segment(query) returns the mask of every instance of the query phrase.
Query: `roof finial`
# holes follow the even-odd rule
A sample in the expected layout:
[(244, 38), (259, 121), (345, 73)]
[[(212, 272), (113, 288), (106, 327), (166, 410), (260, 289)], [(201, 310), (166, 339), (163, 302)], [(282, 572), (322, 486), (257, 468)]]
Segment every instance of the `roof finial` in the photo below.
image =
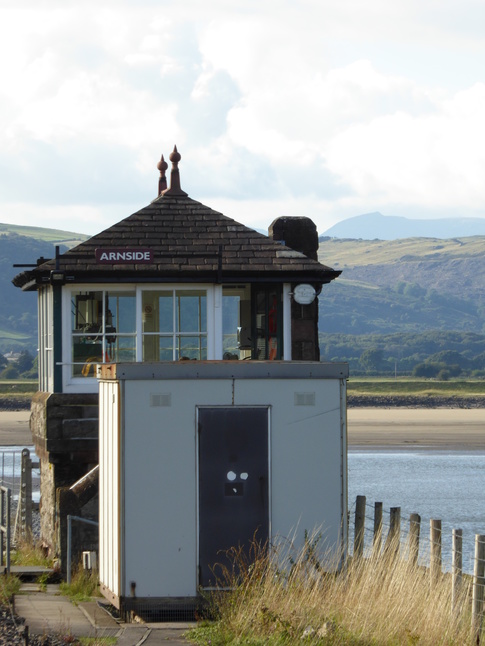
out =
[(168, 167), (168, 165), (164, 158), (163, 153), (160, 160), (157, 165), (157, 169), (160, 171), (160, 175), (158, 189), (158, 195), (160, 196), (164, 190), (166, 190), (167, 186), (167, 182), (166, 180), (165, 173)]
[(180, 178), (178, 166), (178, 162), (181, 160), (181, 156), (177, 149), (175, 144), (173, 151), (170, 155), (169, 158), (172, 163), (171, 175), (170, 182), (170, 188), (163, 190), (162, 195), (179, 196), (188, 196), (181, 188), (180, 183)]

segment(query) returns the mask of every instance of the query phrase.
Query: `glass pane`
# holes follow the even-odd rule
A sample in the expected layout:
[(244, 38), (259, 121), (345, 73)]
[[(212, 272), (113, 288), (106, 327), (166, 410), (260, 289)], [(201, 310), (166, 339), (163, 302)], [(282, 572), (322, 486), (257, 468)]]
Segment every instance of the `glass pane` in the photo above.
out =
[(136, 348), (136, 340), (135, 336), (128, 336), (124, 337), (120, 336), (116, 336), (113, 343), (107, 344), (106, 360), (110, 362), (134, 362), (136, 359), (135, 346)]
[(114, 292), (106, 294), (106, 333), (134, 333), (136, 328), (136, 299), (135, 292)]
[(145, 334), (143, 337), (143, 361), (173, 361), (173, 336), (161, 336), (154, 334)]
[(102, 344), (100, 339), (93, 341), (89, 337), (83, 336), (73, 336), (72, 357), (73, 367), (72, 374), (76, 377), (94, 377), (96, 370), (96, 364), (102, 362)]
[(73, 292), (71, 298), (71, 330), (79, 332), (99, 332), (102, 325), (102, 303), (103, 293), (100, 291), (94, 291), (90, 292)]
[(159, 361), (173, 361), (174, 357), (173, 356), (173, 337), (159, 337)]
[(144, 291), (142, 295), (142, 312), (143, 332), (156, 332), (173, 333), (173, 292), (171, 291)]
[(239, 346), (240, 318), (239, 314), (240, 302), (240, 297), (236, 295), (223, 295), (223, 359), (239, 359)]
[(207, 318), (206, 291), (177, 291), (176, 294), (178, 309), (177, 332), (187, 333), (200, 332), (207, 332)]
[(186, 336), (178, 338), (178, 345), (177, 360), (203, 360), (207, 359), (207, 340), (205, 336)]
[(252, 358), (263, 360), (272, 360), (281, 358), (281, 331), (279, 328), (279, 304), (281, 300), (280, 291), (275, 288), (269, 288), (259, 287), (255, 297), (256, 317), (256, 343), (255, 356)]

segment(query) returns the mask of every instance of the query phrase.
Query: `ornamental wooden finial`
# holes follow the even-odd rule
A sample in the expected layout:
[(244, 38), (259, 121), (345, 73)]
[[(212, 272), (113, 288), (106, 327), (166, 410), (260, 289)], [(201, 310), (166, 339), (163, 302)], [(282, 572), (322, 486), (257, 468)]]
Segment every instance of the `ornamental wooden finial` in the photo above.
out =
[(165, 174), (168, 167), (168, 165), (164, 158), (163, 153), (160, 160), (157, 165), (157, 169), (160, 171), (160, 175), (158, 187), (158, 195), (160, 196), (163, 191), (167, 189), (167, 183)]
[(175, 144), (173, 151), (170, 155), (169, 158), (172, 163), (171, 175), (170, 180), (170, 188), (163, 190), (162, 193), (163, 195), (176, 196), (188, 196), (181, 188), (180, 183), (180, 176), (178, 167), (178, 163), (181, 159), (181, 156), (177, 149)]

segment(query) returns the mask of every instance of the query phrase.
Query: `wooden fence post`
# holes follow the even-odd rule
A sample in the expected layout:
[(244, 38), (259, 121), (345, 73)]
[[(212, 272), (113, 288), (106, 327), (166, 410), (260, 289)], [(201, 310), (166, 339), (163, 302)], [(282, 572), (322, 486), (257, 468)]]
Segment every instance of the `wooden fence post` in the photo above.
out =
[(430, 522), (430, 574), (431, 584), (433, 585), (438, 582), (442, 572), (442, 533), (441, 520), (431, 519)]
[(401, 507), (390, 507), (390, 523), (388, 535), (385, 544), (384, 549), (387, 555), (396, 556), (398, 555), (400, 548), (401, 513)]
[(412, 513), (410, 516), (409, 535), (408, 546), (409, 554), (408, 552), (409, 564), (415, 568), (418, 564), (419, 547), (420, 535), (420, 527), (421, 519), (420, 515), (416, 513)]
[(373, 546), (373, 550), (375, 556), (379, 555), (381, 549), (382, 539), (382, 533), (383, 511), (383, 502), (375, 502), (374, 509), (374, 523)]
[(478, 644), (481, 631), (483, 615), (484, 589), (485, 583), (485, 535), (475, 535), (475, 557), (473, 583), (472, 606), (472, 629)]
[(357, 496), (356, 503), (354, 529), (354, 557), (359, 558), (363, 556), (364, 544), (365, 517), (366, 503), (366, 496)]
[(462, 546), (462, 536), (463, 534), (462, 529), (453, 529), (452, 532), (452, 605), (452, 611), (456, 610), (462, 582), (462, 565), (463, 561)]

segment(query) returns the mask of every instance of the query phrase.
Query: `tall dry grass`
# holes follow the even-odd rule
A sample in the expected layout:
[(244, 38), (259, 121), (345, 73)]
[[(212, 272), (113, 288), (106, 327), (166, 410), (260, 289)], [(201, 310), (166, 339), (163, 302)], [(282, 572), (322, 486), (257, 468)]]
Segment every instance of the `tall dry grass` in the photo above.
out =
[[(296, 561), (286, 558), (287, 567), (282, 567), (286, 557), (254, 546), (250, 557), (246, 558), (240, 550), (233, 550), (234, 569), (223, 571), (219, 584), (231, 591), (213, 593), (211, 601), (219, 621), (210, 628), (210, 644), (287, 644), (304, 643), (340, 645), (397, 645), (406, 644), (459, 646), (478, 643), (471, 630), (470, 590), (467, 583), (462, 584), (456, 604), (457, 610), (451, 610), (451, 581), (449, 575), (442, 575), (431, 585), (429, 570), (412, 564), (398, 555), (398, 550), (392, 548), (366, 558), (348, 559), (346, 567), (339, 572), (324, 571), (325, 558), (319, 558), (316, 542), (308, 542)], [(202, 630), (199, 643), (204, 643)]]

